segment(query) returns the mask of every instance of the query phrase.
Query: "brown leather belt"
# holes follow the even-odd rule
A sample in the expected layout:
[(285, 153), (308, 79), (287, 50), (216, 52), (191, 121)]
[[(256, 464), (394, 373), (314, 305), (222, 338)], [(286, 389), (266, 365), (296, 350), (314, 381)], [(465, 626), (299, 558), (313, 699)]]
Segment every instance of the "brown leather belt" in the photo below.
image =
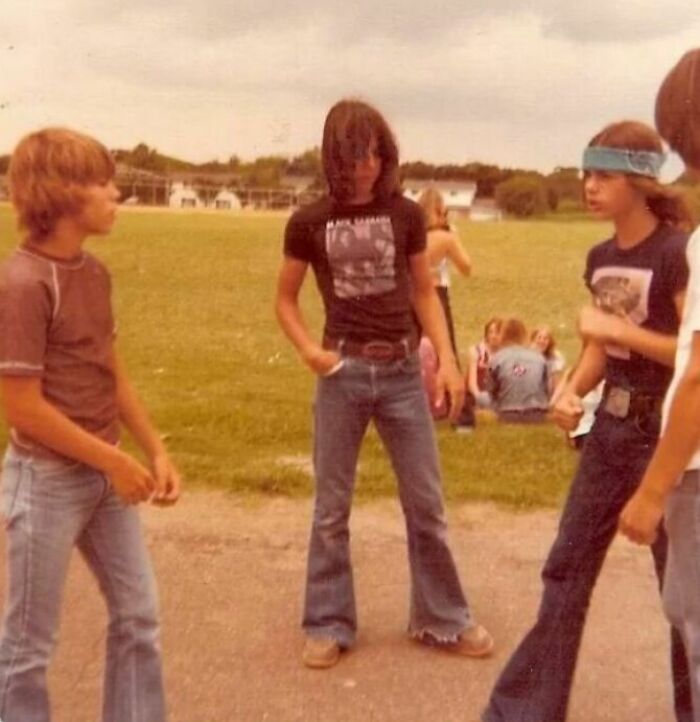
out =
[(417, 339), (406, 338), (396, 342), (383, 340), (375, 340), (367, 342), (359, 342), (346, 339), (332, 339), (324, 336), (323, 344), (324, 348), (337, 351), (344, 355), (358, 357), (368, 361), (379, 363), (387, 363), (408, 358), (418, 347)]

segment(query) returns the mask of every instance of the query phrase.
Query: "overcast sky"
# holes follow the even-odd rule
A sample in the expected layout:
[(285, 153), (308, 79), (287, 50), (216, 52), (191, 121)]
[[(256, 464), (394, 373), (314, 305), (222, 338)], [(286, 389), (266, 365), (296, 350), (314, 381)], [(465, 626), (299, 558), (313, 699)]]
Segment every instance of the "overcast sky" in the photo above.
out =
[(293, 155), (319, 143), (325, 111), (339, 98), (350, 95), (366, 99), (383, 111), (398, 136), (402, 160), (461, 163), (479, 161), (548, 171), (559, 165), (577, 165), (582, 146), (606, 123), (628, 117), (652, 122), (654, 96), (661, 78), (686, 49), (700, 45), (700, 12), (687, 0), (432, 0), (307, 0), (303, 3), (281, 0), (4, 0), (0, 25), (0, 152), (9, 152), (24, 133), (48, 124), (70, 126), (94, 134), (111, 147), (129, 148), (142, 141), (164, 153), (198, 162), (235, 154), (247, 161), (264, 154)]

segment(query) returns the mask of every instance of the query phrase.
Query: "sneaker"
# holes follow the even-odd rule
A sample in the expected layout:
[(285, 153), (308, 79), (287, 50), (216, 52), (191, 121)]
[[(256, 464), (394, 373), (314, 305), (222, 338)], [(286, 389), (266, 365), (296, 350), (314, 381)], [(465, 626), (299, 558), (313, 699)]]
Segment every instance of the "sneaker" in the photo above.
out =
[(492, 635), (487, 631), (485, 627), (479, 624), (475, 624), (462, 632), (456, 642), (443, 644), (439, 645), (442, 649), (458, 655), (478, 658), (488, 656), (492, 651), (494, 647), (494, 641)]
[(340, 647), (337, 641), (332, 638), (307, 636), (302, 655), (302, 661), (307, 667), (319, 669), (323, 669), (332, 667), (338, 662), (340, 655)]

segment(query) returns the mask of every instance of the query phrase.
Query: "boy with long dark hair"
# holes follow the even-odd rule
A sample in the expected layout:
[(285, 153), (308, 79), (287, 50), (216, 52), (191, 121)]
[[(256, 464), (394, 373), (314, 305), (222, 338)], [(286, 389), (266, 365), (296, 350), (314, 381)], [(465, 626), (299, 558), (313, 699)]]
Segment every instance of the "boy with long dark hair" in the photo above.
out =
[[(303, 626), (307, 634), (302, 661), (312, 668), (332, 667), (355, 640), (357, 622), (349, 549), (349, 519), (358, 453), (369, 422), (373, 420), (393, 463), (406, 522), (411, 577), (410, 636), (467, 656), (485, 656), (494, 645), (489, 633), (472, 619), (447, 541), (438, 457), (430, 412), (422, 387), (417, 350), (419, 340), (414, 313), (439, 354), (437, 401), (449, 390), (453, 420), (460, 412), (465, 388), (453, 354), (427, 259), (425, 225), (420, 207), (401, 196), (398, 178), (398, 150), (390, 128), (379, 112), (362, 101), (344, 100), (331, 107), (325, 122), (322, 149), (323, 165), (329, 191), (323, 199), (296, 212), (287, 223), (276, 305), (280, 325), (310, 369), (318, 375), (314, 414), (314, 467), (316, 494), (308, 561)], [(308, 330), (297, 300), (309, 265), (313, 268), (325, 308), (324, 340), (319, 344)]]
[[(589, 250), (584, 277), (593, 299), (579, 314), (579, 328), (584, 344), (579, 361), (554, 406), (554, 419), (567, 431), (575, 429), (583, 413), (582, 398), (604, 378), (603, 398), (588, 437), (563, 510), (557, 534), (542, 571), (543, 593), (536, 622), (514, 651), (496, 683), (482, 717), (483, 722), (564, 722), (590, 598), (608, 549), (615, 535), (619, 512), (635, 490), (649, 461), (659, 430), (661, 402), (671, 377), (678, 329), (688, 274), (685, 253), (690, 215), (681, 193), (658, 182), (663, 158), (661, 141), (654, 129), (635, 121), (621, 121), (607, 126), (592, 139), (583, 154), (584, 192), (587, 206), (595, 217), (613, 222), (613, 235)], [(692, 717), (686, 659), (678, 632), (672, 631), (672, 665), (677, 722), (688, 722)], [(652, 550), (659, 583), (663, 579), (667, 541), (662, 530)]]

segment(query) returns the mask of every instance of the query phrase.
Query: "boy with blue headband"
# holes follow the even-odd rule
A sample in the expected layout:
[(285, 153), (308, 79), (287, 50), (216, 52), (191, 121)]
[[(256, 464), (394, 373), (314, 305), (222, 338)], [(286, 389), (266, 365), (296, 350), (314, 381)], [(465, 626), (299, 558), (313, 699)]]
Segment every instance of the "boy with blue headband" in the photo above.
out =
[[(612, 221), (615, 234), (589, 251), (584, 276), (593, 301), (580, 312), (578, 328), (584, 344), (579, 362), (555, 404), (552, 415), (567, 432), (575, 428), (583, 412), (582, 397), (604, 380), (603, 400), (585, 444), (561, 519), (558, 533), (542, 572), (544, 589), (537, 621), (516, 649), (497, 682), (482, 718), (483, 722), (564, 722), (590, 597), (608, 549), (616, 531), (619, 512), (635, 490), (649, 460), (659, 431), (661, 401), (671, 377), (679, 321), (687, 278), (685, 247), (690, 216), (679, 194), (659, 184), (658, 175), (663, 159), (661, 142), (655, 131), (642, 123), (627, 121), (611, 124), (593, 138), (583, 157), (585, 201), (594, 216)], [(679, 633), (671, 634), (675, 707), (677, 722), (692, 721), (685, 655)], [(661, 529), (652, 549), (658, 579), (662, 580), (666, 554), (666, 537)]]
[[(681, 632), (691, 666), (690, 676), (695, 722), (700, 722), (700, 552), (698, 528), (700, 501), (700, 233), (696, 230), (687, 245), (690, 277), (683, 319), (680, 327), (674, 374), (664, 406), (664, 432), (638, 489), (621, 514), (620, 530), (632, 540), (644, 544), (655, 544), (657, 528), (664, 513), (669, 542), (669, 557), (664, 584), (664, 606), (668, 618)], [(685, 54), (665, 79), (657, 95), (656, 120), (660, 133), (681, 156), (686, 164), (686, 176), (700, 178), (700, 48)]]

